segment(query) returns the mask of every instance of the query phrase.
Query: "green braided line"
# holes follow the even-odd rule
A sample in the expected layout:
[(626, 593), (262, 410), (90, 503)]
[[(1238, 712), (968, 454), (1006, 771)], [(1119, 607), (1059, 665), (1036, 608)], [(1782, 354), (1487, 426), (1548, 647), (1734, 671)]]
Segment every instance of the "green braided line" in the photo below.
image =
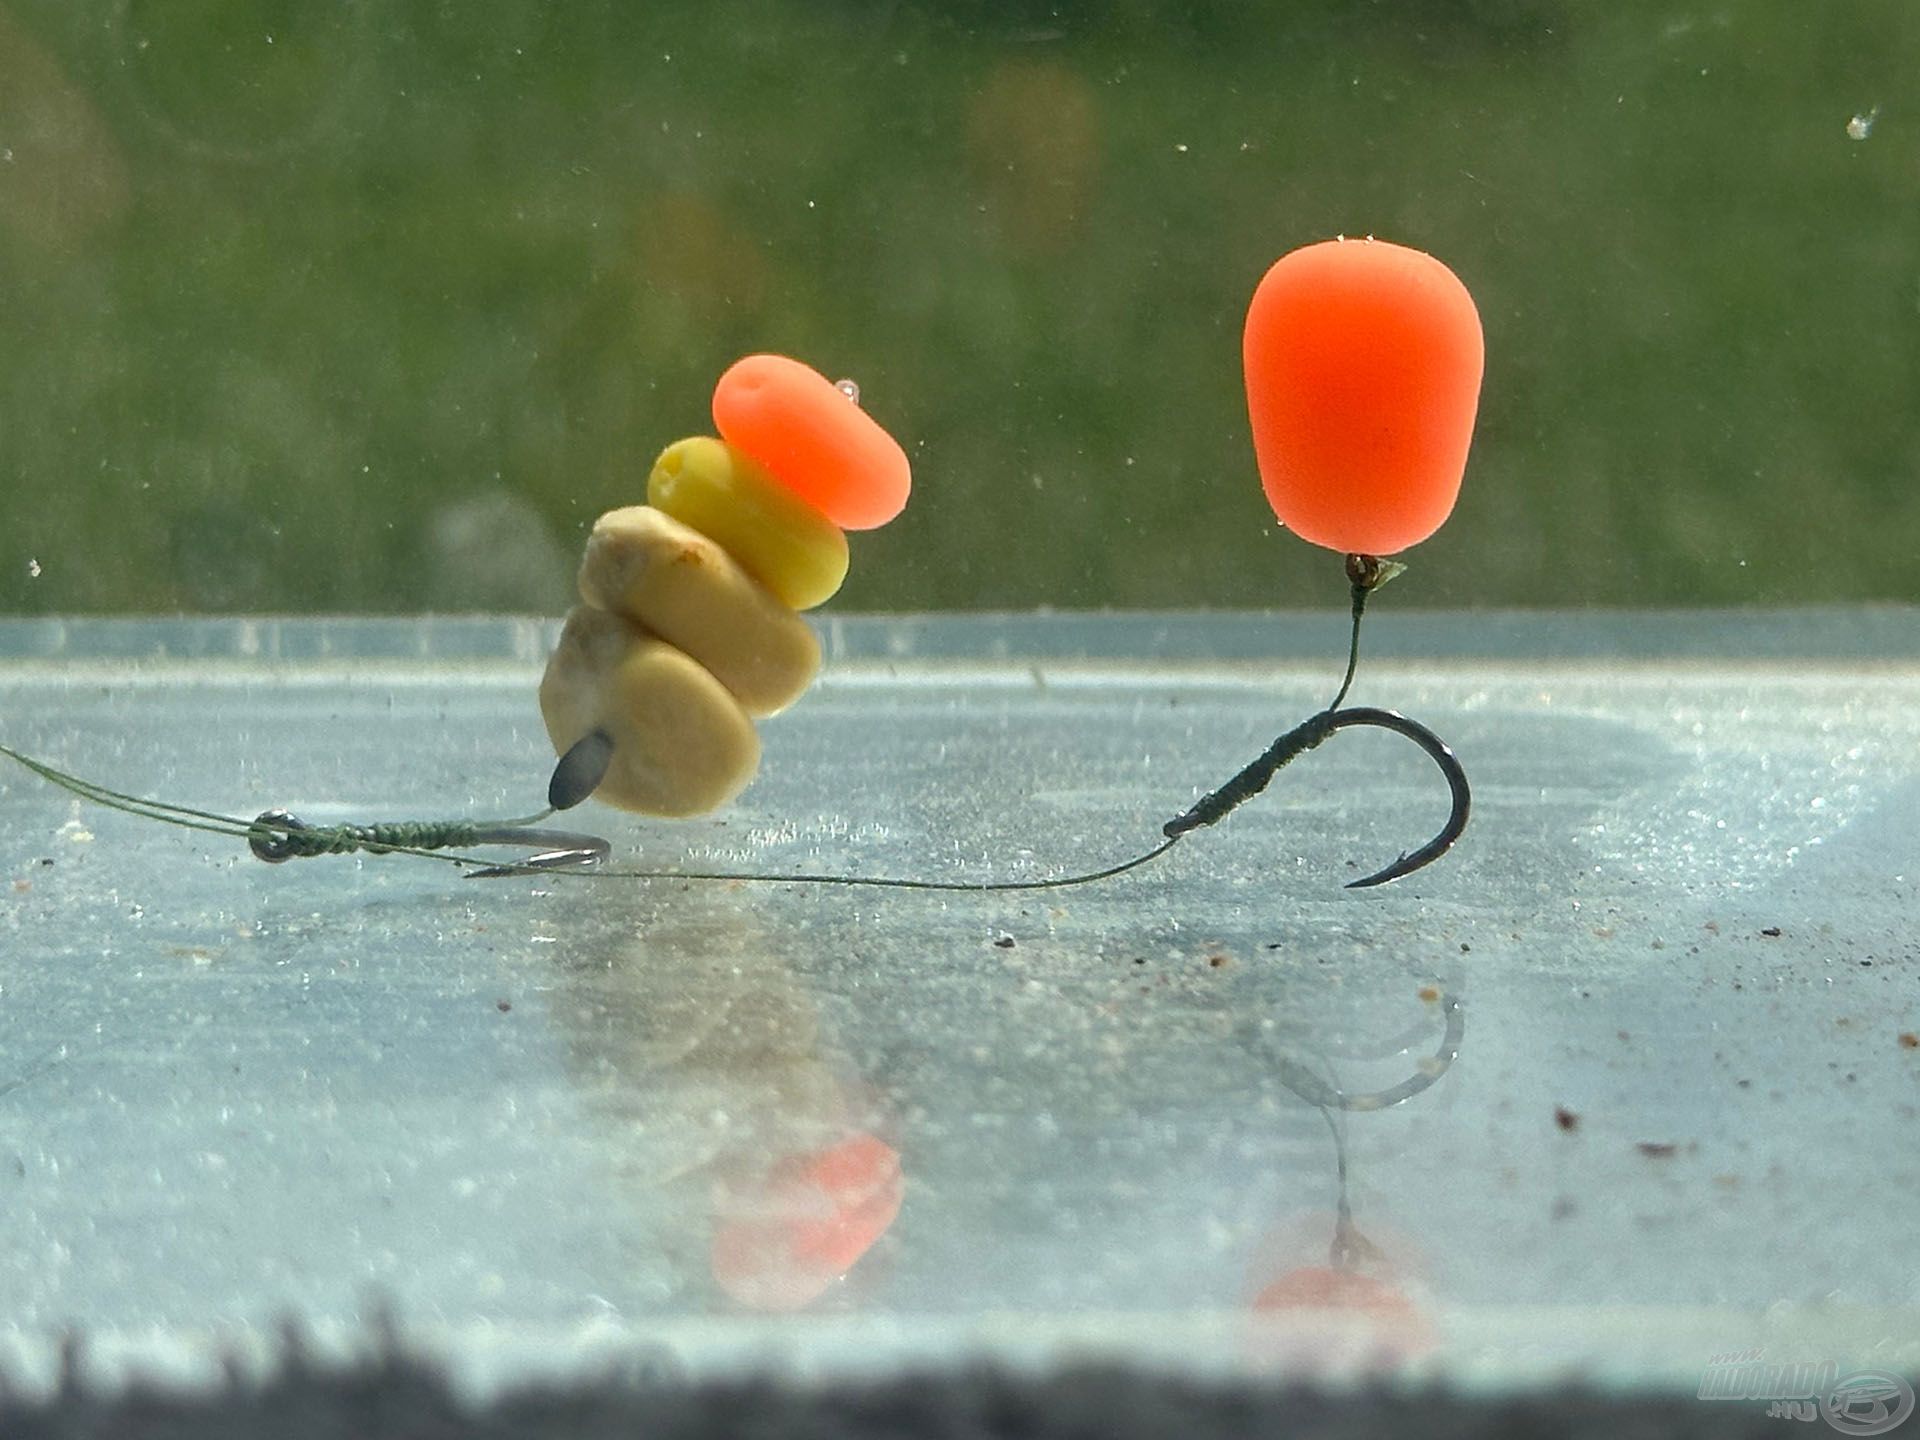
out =
[(457, 822), (384, 822), (367, 825), (343, 825), (283, 831), (289, 858), (307, 858), (364, 851), (374, 854), (403, 850), (433, 850), (470, 847), (479, 843), (477, 823)]

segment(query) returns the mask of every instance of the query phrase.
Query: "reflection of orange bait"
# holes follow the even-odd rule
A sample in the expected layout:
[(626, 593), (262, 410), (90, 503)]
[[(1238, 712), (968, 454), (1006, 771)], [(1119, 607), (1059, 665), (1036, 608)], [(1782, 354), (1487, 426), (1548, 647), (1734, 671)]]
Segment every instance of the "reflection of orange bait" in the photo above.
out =
[(757, 768), (760, 744), (751, 720), (776, 713), (799, 698), (819, 668), (819, 643), (796, 611), (821, 604), (840, 588), (849, 560), (844, 528), (873, 528), (899, 513), (910, 491), (910, 468), (902, 448), (860, 408), (850, 381), (837, 386), (797, 360), (760, 354), (740, 360), (719, 379), (712, 407), (722, 437), (680, 440), (662, 453), (649, 478), (646, 504), (614, 510), (598, 518), (578, 577), (582, 603), (571, 612), (541, 684), (540, 705), (556, 753), (566, 756), (587, 737), (600, 736), (607, 768), (565, 805), (591, 794), (620, 808), (662, 815), (695, 815), (722, 805), (745, 787)]
[(1352, 1269), (1323, 1266), (1306, 1266), (1287, 1272), (1263, 1288), (1250, 1304), (1253, 1311), (1271, 1320), (1306, 1321), (1311, 1317), (1346, 1317), (1377, 1349), (1374, 1358), (1400, 1361), (1428, 1353), (1438, 1343), (1432, 1319), (1405, 1292), (1386, 1281)]
[[(1249, 1307), (1259, 1321), (1250, 1338), (1255, 1353), (1267, 1361), (1363, 1363), (1370, 1368), (1394, 1368), (1435, 1348), (1439, 1341), (1434, 1316), (1422, 1299), (1419, 1253), (1405, 1237), (1360, 1232), (1351, 1212), (1344, 1134), (1328, 1114), (1335, 1149), (1339, 1199), (1335, 1213), (1305, 1212), (1288, 1218), (1268, 1233), (1252, 1262), (1257, 1288)], [(1340, 1094), (1341, 1108), (1357, 1110), (1377, 1096)], [(1333, 1221), (1330, 1242), (1325, 1232), (1328, 1220)], [(1258, 1277), (1276, 1275), (1262, 1284)]]
[(717, 1215), (711, 1250), (712, 1275), (721, 1289), (738, 1302), (758, 1310), (793, 1311), (813, 1302), (856, 1264), (893, 1223), (901, 1207), (905, 1182), (896, 1150), (863, 1131), (824, 1150), (785, 1157), (754, 1185), (725, 1199)]
[(1286, 1273), (1262, 1289), (1252, 1302), (1253, 1310), (1267, 1312), (1316, 1309), (1353, 1312), (1384, 1320), (1426, 1323), (1412, 1301), (1403, 1293), (1380, 1280), (1353, 1270), (1322, 1266), (1307, 1266)]

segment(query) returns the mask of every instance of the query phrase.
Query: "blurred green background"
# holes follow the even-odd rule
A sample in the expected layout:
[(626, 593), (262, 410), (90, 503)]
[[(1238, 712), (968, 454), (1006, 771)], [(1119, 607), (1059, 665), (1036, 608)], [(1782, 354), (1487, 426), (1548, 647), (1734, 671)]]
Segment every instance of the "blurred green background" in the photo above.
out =
[(17, 0), (0, 13), (0, 611), (535, 611), (564, 608), (580, 539), (599, 510), (636, 500), (655, 452), (707, 428), (711, 381), (740, 352), (778, 348), (861, 383), (868, 409), (909, 446), (917, 491), (891, 527), (859, 536), (840, 609), (1342, 605), (1339, 560), (1279, 532), (1258, 491), (1240, 388), (1238, 325), (1256, 279), (1287, 248), (1338, 233), (1376, 233), (1441, 255), (1477, 295), (1490, 353), (1479, 430), (1459, 508), (1393, 595), (1396, 605), (1778, 604), (1920, 595), (1920, 4), (1748, 0), (1711, 5), (1479, 0), (1427, 3), (765, 4), (575, 0)]

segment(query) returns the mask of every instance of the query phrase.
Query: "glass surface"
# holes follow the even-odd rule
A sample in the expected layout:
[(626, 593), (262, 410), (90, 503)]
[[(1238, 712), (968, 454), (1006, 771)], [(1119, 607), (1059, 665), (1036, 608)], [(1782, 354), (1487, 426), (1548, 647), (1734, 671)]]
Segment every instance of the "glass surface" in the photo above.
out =
[[(1849, 1368), (1915, 1365), (1920, 1296), (1903, 1255), (1912, 1218), (1917, 1011), (1910, 981), (1920, 694), (1913, 654), (1884, 666), (1620, 657), (1580, 618), (1535, 617), (1505, 656), (1457, 660), (1440, 626), (1424, 659), (1381, 661), (1362, 684), (1444, 728), (1476, 778), (1474, 829), (1445, 862), (1377, 892), (1339, 888), (1433, 828), (1445, 798), (1424, 759), (1383, 736), (1340, 734), (1243, 809), (1130, 875), (1056, 893), (975, 895), (571, 877), (486, 881), (413, 857), (332, 857), (261, 866), (237, 840), (163, 829), (73, 799), (10, 765), (0, 777), (0, 849), (8, 858), (0, 1160), (11, 1200), (0, 1256), (17, 1349), (69, 1322), (189, 1373), (291, 1313), (345, 1336), (384, 1308), (485, 1377), (614, 1358), (693, 1371), (763, 1361), (832, 1371), (923, 1358), (1101, 1353), (1202, 1369), (1431, 1370), (1486, 1384), (1561, 1373), (1691, 1385), (1713, 1356), (1757, 1345)], [(616, 842), (616, 864), (979, 879), (1057, 875), (1121, 859), (1324, 695), (1325, 667), (1286, 658), (1287, 617), (1172, 623), (1113, 620), (842, 622), (828, 676), (804, 705), (769, 725), (763, 778), (723, 816), (671, 823), (576, 811)], [(516, 626), (466, 624), (444, 650), (413, 624), (192, 623), (170, 629), (164, 658), (129, 667), (121, 626), (78, 625), (50, 656), (43, 629), (12, 624), (0, 687), (11, 739), (110, 785), (244, 817), (279, 804), (318, 824), (443, 808), (479, 815), (518, 811), (546, 760)]]

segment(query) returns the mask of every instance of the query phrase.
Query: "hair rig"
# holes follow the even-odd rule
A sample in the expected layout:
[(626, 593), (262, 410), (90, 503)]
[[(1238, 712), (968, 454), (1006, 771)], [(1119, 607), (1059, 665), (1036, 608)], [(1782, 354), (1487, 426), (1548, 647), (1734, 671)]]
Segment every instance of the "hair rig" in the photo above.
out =
[[(1428, 727), (1388, 709), (1343, 706), (1358, 664), (1360, 626), (1370, 594), (1405, 568), (1389, 558), (1433, 534), (1455, 504), (1470, 445), (1484, 362), (1482, 327), (1468, 290), (1439, 259), (1393, 243), (1340, 239), (1296, 249), (1271, 266), (1255, 291), (1244, 330), (1244, 360), (1254, 447), (1264, 492), (1282, 526), (1344, 556), (1352, 610), (1346, 672), (1331, 702), (1284, 734), (1233, 777), (1163, 826), (1159, 844), (1101, 869), (1032, 881), (956, 881), (830, 873), (606, 868), (606, 840), (540, 827), (591, 796), (621, 809), (665, 817), (701, 814), (732, 800), (756, 773), (760, 747), (753, 721), (779, 713), (806, 690), (821, 663), (818, 640), (800, 615), (836, 593), (850, 564), (846, 531), (879, 527), (903, 510), (912, 484), (906, 453), (860, 406), (858, 388), (779, 355), (749, 355), (720, 377), (711, 406), (719, 436), (683, 439), (663, 451), (648, 477), (647, 502), (601, 515), (585, 547), (579, 592), (539, 688), (541, 712), (558, 757), (544, 811), (520, 819), (312, 826), (277, 808), (249, 820), (144, 799), (86, 781), (0, 745), (0, 752), (84, 799), (169, 824), (240, 837), (266, 862), (353, 852), (420, 855), (470, 866), (473, 878), (532, 873), (639, 879), (755, 881), (950, 891), (1025, 891), (1080, 885), (1136, 869), (1265, 790), (1282, 767), (1349, 727), (1383, 728), (1416, 744), (1446, 777), (1452, 805), (1439, 834), (1347, 888), (1379, 886), (1432, 864), (1462, 835), (1470, 816), (1470, 785), (1453, 751)], [(464, 852), (491, 844), (535, 850), (527, 859), (495, 864)]]

